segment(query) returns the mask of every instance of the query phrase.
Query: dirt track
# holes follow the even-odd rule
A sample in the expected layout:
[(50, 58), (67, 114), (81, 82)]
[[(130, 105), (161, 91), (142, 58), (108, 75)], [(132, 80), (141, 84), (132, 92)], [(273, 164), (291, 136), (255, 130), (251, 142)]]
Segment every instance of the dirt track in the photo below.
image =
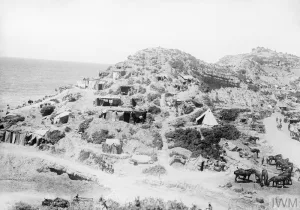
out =
[(273, 147), (274, 153), (281, 154), (286, 158), (289, 158), (299, 169), (300, 163), (300, 142), (294, 140), (289, 136), (288, 125), (287, 123), (283, 123), (283, 127), (282, 130), (278, 130), (276, 126), (276, 117), (281, 117), (279, 118), (284, 119), (282, 115), (276, 113), (270, 117), (265, 119), (264, 123), (266, 127), (266, 133), (265, 137), (268, 143), (269, 144)]
[[(111, 198), (122, 203), (132, 201), (136, 196), (145, 197), (158, 197), (167, 200), (173, 200), (175, 199), (183, 202), (188, 205), (197, 204), (203, 207), (207, 206), (208, 201), (212, 203), (219, 209), (228, 209), (220, 206), (228, 206), (229, 196), (224, 196), (221, 189), (218, 189), (218, 184), (222, 184), (225, 173), (214, 173), (212, 172), (200, 173), (174, 169), (172, 171), (168, 171), (168, 175), (160, 177), (147, 177), (137, 171), (135, 176), (122, 176), (118, 173), (111, 175), (70, 160), (68, 160), (53, 156), (44, 152), (38, 151), (33, 148), (25, 147), (2, 143), (4, 144), (0, 144), (0, 154), (14, 156), (21, 159), (27, 157), (39, 159), (43, 160), (44, 163), (50, 164), (55, 163), (63, 166), (68, 170), (79, 172), (95, 178), (97, 182), (107, 188), (112, 190), (104, 195), (108, 198)], [(22, 192), (20, 188), (17, 192), (1, 192), (0, 199), (2, 205), (8, 202), (13, 202), (7, 195), (12, 194), (18, 194), (17, 198), (23, 201), (23, 197), (27, 197), (28, 191), (29, 190)], [(31, 189), (32, 199), (41, 202), (44, 197), (54, 197), (50, 194), (46, 194), (39, 196), (33, 196), (36, 194), (34, 189)], [(103, 188), (99, 188), (98, 193), (95, 190), (92, 197), (97, 198), (103, 194)], [(85, 196), (92, 196), (87, 191)], [(137, 170), (134, 165), (131, 170)], [(65, 195), (69, 199), (72, 195)], [(52, 174), (52, 176), (57, 176), (56, 174)], [(219, 199), (215, 199), (220, 195)], [(223, 199), (220, 198), (222, 194)]]

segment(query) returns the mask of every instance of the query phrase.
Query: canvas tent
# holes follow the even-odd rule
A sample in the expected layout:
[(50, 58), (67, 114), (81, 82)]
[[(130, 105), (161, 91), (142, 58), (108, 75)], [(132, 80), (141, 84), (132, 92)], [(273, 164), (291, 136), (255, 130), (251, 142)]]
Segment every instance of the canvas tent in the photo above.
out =
[(196, 119), (197, 124), (206, 125), (211, 126), (218, 125), (218, 121), (217, 123), (216, 119), (212, 113), (210, 109), (207, 110), (207, 111), (202, 114), (202, 115), (197, 118)]

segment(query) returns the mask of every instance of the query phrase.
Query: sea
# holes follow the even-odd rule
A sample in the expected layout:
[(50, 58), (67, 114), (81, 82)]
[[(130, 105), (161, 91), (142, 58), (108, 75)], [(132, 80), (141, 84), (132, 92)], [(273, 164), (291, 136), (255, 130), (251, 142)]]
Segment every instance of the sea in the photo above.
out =
[(75, 82), (86, 77), (92, 78), (97, 77), (99, 72), (105, 70), (109, 66), (108, 64), (88, 63), (43, 60), (33, 59), (14, 58), (0, 57), (0, 110), (6, 109), (8, 103), (11, 109), (22, 104), (30, 99), (35, 100), (40, 99), (47, 95), (55, 94), (55, 89), (62, 86), (77, 84)]

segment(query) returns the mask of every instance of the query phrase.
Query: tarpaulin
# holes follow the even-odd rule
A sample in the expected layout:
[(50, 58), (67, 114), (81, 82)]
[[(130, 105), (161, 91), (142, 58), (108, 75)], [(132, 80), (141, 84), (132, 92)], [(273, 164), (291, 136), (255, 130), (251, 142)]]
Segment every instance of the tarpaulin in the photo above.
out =
[(11, 143), (11, 132), (7, 131), (6, 130), (5, 137), (5, 142), (7, 143)]
[(5, 131), (0, 131), (0, 141), (5, 141)]
[(124, 121), (128, 123), (130, 122), (130, 118), (131, 112), (124, 112)]
[(28, 133), (20, 133), (19, 144), (23, 146), (25, 145), (25, 138), (27, 134)]
[(18, 132), (14, 133), (16, 134), (15, 140), (15, 144), (20, 144), (20, 133)]
[(112, 121), (116, 121), (116, 111), (114, 111), (111, 113), (111, 117)]
[(14, 132), (12, 132), (12, 138), (11, 143), (14, 144), (15, 142), (16, 137), (16, 133)]
[(29, 145), (33, 145), (35, 143), (37, 135), (32, 134), (31, 137), (28, 142)]
[(124, 116), (123, 117), (124, 113), (125, 112), (117, 112), (116, 115), (116, 119), (119, 120), (120, 120), (121, 117), (123, 120)]

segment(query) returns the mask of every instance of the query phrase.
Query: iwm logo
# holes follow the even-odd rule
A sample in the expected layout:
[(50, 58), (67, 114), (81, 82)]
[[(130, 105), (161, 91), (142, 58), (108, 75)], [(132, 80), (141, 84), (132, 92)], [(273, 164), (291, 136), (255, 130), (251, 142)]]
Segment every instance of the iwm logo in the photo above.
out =
[(284, 209), (295, 210), (300, 210), (300, 197), (285, 195), (280, 195), (278, 196), (270, 196), (269, 199), (269, 208), (272, 209), (280, 210)]

